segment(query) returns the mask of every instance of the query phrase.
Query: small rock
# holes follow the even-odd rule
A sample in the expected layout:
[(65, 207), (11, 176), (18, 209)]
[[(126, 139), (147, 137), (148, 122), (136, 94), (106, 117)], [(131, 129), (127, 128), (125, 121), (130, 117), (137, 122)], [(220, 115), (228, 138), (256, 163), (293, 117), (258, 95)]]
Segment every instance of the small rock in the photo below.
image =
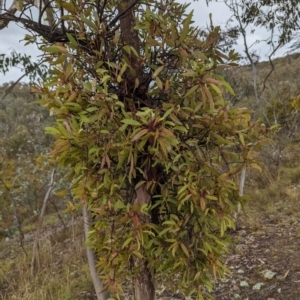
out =
[(249, 285), (247, 281), (241, 281), (240, 284), (241, 287), (248, 287)]
[(265, 280), (269, 280), (273, 278), (276, 274), (277, 273), (270, 270), (266, 270), (262, 272), (263, 274), (263, 276)]
[(253, 290), (257, 290), (257, 291), (261, 289), (261, 287), (265, 284), (263, 283), (256, 283), (252, 288)]

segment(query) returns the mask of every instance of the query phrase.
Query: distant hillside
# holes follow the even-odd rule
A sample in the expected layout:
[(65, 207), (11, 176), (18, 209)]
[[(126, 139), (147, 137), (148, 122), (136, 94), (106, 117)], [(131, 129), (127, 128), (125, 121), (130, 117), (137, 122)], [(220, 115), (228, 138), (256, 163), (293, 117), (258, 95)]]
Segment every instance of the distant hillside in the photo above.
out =
[[(257, 64), (256, 68), (257, 86), (257, 90), (260, 102), (259, 109), (261, 110), (273, 99), (278, 99), (281, 101), (285, 101), (286, 99), (300, 94), (300, 52), (283, 57), (274, 59), (272, 62), (273, 66), (268, 61), (264, 61)], [(255, 104), (255, 96), (253, 84), (254, 76), (252, 65), (247, 65), (245, 66), (240, 66), (226, 71), (225, 76), (235, 90), (236, 96), (230, 98), (234, 105), (243, 106), (254, 108)], [(267, 79), (267, 77), (273, 67), (274, 69), (270, 76)]]

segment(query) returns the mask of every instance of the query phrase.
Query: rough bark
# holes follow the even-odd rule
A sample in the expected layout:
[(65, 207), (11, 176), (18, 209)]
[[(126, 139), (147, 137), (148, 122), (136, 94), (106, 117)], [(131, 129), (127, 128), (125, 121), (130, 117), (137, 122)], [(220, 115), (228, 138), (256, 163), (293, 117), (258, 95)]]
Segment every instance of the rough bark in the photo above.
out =
[(137, 300), (154, 300), (155, 298), (155, 288), (153, 275), (148, 268), (146, 263), (144, 263), (138, 276), (135, 278), (134, 283), (134, 299)]
[[(154, 275), (148, 267), (147, 261), (143, 259), (135, 258), (133, 262), (134, 266), (139, 266), (139, 271), (138, 275), (134, 278), (133, 283), (133, 292), (135, 300), (155, 300), (155, 286)], [(134, 205), (142, 206), (144, 204), (149, 204), (151, 200), (151, 196), (148, 191), (145, 184), (142, 184), (136, 191), (134, 202)], [(143, 214), (138, 215), (138, 221), (141, 223), (151, 222), (151, 217)]]
[[(120, 22), (121, 35), (124, 45), (130, 45), (135, 49), (138, 54), (140, 53), (140, 42), (137, 30), (134, 30), (134, 26), (136, 25), (134, 14), (135, 9), (138, 2), (137, 0), (122, 0), (118, 7)], [(127, 71), (126, 76), (128, 80), (131, 84), (135, 84), (134, 80), (138, 79), (140, 85), (143, 81), (143, 69), (142, 62), (139, 57), (138, 57), (132, 52), (129, 57), (132, 69), (136, 72), (133, 76), (130, 71)], [(138, 89), (142, 87), (141, 84)]]

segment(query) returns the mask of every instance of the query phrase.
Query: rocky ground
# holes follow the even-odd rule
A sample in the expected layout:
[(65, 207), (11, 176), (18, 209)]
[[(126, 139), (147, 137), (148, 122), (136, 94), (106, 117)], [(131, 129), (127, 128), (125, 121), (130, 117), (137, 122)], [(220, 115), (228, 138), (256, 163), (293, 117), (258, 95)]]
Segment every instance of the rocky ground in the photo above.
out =
[[(244, 218), (246, 225), (242, 225), (232, 234), (234, 243), (232, 252), (227, 258), (227, 265), (232, 272), (224, 282), (216, 284), (214, 295), (216, 300), (231, 300), (235, 299), (252, 300), (300, 300), (300, 230), (299, 207), (298, 203), (293, 202), (286, 205), (280, 205), (272, 212), (262, 211), (258, 217), (256, 226), (250, 226)], [(248, 220), (252, 214), (249, 212)], [(239, 223), (243, 224), (243, 220)]]

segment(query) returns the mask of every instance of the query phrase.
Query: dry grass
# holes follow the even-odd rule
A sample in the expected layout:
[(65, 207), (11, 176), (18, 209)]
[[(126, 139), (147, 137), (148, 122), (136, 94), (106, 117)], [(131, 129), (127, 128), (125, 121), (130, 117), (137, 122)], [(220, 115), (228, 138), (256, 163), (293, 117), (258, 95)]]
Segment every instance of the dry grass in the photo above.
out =
[(88, 267), (86, 263), (85, 250), (82, 230), (77, 227), (65, 230), (57, 231), (42, 238), (40, 246), (40, 268), (35, 276), (31, 276), (30, 269), (32, 242), (25, 242), (25, 247), (28, 257), (23, 253), (21, 247), (17, 245), (17, 241), (0, 242), (0, 300), (74, 300), (91, 299), (93, 288), (90, 280)]
[(263, 168), (263, 172), (260, 174), (250, 174), (250, 178), (248, 178), (248, 185), (246, 188), (245, 193), (251, 196), (251, 201), (246, 205), (245, 209), (247, 213), (245, 216), (242, 216), (242, 224), (255, 232), (261, 230), (266, 218), (275, 224), (280, 223), (282, 219), (289, 218), (291, 223), (292, 221), (299, 213), (298, 209), (300, 196), (300, 184), (300, 166), (294, 165), (293, 167), (287, 166), (289, 167), (283, 166), (279, 167), (275, 174), (270, 172), (267, 167)]

